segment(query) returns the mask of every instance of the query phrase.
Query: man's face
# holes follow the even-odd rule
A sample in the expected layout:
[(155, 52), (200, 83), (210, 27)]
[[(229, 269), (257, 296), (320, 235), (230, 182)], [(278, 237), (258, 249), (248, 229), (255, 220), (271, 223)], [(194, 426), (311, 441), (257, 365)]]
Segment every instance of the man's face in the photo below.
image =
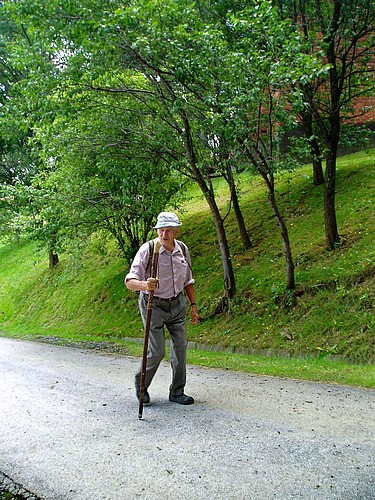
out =
[(164, 227), (166, 228), (161, 228), (157, 229), (159, 240), (164, 246), (169, 246), (174, 243), (173, 242), (174, 240), (177, 236), (179, 232), (179, 228), (169, 227)]

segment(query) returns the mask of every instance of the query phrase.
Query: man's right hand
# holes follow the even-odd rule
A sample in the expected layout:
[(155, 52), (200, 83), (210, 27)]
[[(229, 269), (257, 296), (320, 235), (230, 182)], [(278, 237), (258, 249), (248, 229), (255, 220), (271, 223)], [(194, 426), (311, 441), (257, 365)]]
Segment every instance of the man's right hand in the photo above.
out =
[(145, 291), (146, 290), (150, 292), (150, 291), (154, 291), (157, 287), (158, 283), (158, 280), (159, 279), (150, 277), (145, 283), (146, 283)]

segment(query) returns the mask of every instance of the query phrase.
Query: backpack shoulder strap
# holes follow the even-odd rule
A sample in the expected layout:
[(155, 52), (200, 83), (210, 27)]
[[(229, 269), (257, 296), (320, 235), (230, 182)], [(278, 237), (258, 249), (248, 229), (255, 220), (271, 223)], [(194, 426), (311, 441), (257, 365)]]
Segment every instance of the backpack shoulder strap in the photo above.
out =
[(181, 241), (180, 240), (176, 240), (178, 244), (179, 244), (182, 249), (185, 259), (186, 259), (187, 255), (187, 248), (185, 244)]
[(151, 269), (153, 253), (154, 249), (154, 241), (153, 239), (148, 241), (149, 249), (149, 258), (148, 263), (146, 267), (146, 271), (150, 269)]
[(191, 271), (191, 269), (192, 269), (190, 264), (187, 258), (187, 248), (186, 244), (179, 240), (176, 240), (178, 244), (179, 244), (182, 249), (185, 259)]

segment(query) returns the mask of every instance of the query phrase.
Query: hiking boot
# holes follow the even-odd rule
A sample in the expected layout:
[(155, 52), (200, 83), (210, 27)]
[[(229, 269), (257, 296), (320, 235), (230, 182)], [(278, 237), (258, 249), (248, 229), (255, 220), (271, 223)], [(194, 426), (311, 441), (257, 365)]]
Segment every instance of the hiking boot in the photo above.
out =
[(174, 395), (170, 394), (169, 397), (169, 401), (184, 405), (189, 405), (194, 403), (194, 401), (193, 397), (185, 395), (185, 394), (178, 395)]
[[(149, 404), (150, 402), (150, 397), (148, 392), (145, 388), (144, 390), (143, 399), (143, 404)], [(140, 386), (136, 386), (136, 395), (139, 402), (140, 399)]]

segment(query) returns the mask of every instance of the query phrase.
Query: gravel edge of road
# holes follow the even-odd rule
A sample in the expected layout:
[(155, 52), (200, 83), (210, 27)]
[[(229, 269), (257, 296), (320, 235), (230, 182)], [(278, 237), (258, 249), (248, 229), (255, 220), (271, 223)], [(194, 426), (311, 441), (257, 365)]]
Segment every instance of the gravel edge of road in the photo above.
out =
[(12, 480), (11, 478), (0, 471), (0, 499), (13, 500), (41, 500), (41, 498), (37, 496), (33, 493), (27, 490), (21, 485)]

